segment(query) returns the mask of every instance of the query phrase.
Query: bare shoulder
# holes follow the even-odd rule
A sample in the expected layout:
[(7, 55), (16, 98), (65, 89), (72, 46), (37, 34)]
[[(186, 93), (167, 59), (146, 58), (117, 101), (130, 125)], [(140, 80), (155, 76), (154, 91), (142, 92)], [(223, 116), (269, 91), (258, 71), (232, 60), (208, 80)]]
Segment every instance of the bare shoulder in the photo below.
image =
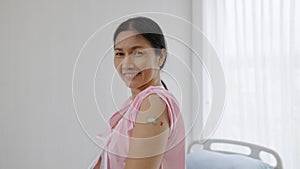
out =
[(168, 110), (165, 102), (162, 98), (155, 94), (149, 94), (142, 102), (139, 111), (137, 115), (134, 135), (137, 137), (150, 137), (161, 133), (169, 129), (169, 123)]
[[(161, 155), (165, 150), (167, 144), (169, 133), (169, 125), (168, 112), (166, 104), (159, 96), (155, 94), (151, 94), (144, 99), (141, 104), (132, 132), (132, 136), (130, 139), (130, 147), (128, 155), (130, 157), (135, 157), (133, 158), (128, 158), (126, 165), (131, 166), (127, 168), (135, 168), (132, 166), (139, 166), (138, 163), (144, 166), (144, 164), (150, 165), (159, 164), (161, 159)], [(138, 167), (141, 168), (146, 168), (144, 167)]]
[(158, 112), (162, 113), (162, 111), (164, 111), (165, 106), (166, 108), (166, 103), (156, 94), (151, 94), (147, 96), (142, 102), (140, 108), (140, 112), (145, 113), (151, 113)]

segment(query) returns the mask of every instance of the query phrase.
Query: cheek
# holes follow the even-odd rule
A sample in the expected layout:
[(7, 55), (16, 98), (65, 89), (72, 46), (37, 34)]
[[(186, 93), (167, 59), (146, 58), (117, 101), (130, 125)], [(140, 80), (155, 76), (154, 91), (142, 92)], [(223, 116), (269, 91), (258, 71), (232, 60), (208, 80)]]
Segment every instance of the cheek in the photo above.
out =
[(158, 69), (154, 63), (155, 62), (145, 62), (144, 64), (140, 64), (139, 67), (139, 68), (141, 71), (143, 75), (143, 78), (146, 79), (152, 79), (155, 75)]
[(140, 70), (146, 70), (157, 69), (157, 65), (154, 59), (150, 58), (145, 59), (137, 60), (135, 62), (135, 66)]
[(118, 59), (114, 59), (114, 66), (117, 71), (121, 70), (120, 69), (120, 65), (121, 61)]

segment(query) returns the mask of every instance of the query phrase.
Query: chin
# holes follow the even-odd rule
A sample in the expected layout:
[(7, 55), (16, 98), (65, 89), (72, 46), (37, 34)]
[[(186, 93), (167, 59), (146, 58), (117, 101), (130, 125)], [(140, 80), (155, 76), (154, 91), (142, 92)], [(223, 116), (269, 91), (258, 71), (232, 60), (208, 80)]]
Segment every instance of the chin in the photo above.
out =
[(138, 85), (133, 82), (124, 81), (125, 85), (129, 88), (134, 88), (132, 89), (137, 88), (140, 86)]
[(128, 88), (133, 89), (137, 89), (141, 87), (142, 85), (142, 83), (131, 81), (132, 82), (124, 81), (125, 84)]

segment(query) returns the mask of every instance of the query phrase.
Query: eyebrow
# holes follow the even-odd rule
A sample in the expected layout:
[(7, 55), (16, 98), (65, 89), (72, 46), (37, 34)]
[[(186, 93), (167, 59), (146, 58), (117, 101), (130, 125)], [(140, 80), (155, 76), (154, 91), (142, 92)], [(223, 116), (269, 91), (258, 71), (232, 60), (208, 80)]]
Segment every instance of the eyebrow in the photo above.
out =
[[(137, 45), (138, 46), (134, 46), (129, 49), (133, 50), (139, 48), (145, 48), (143, 46)], [(120, 48), (114, 48), (114, 50), (118, 50), (122, 51), (124, 49)]]

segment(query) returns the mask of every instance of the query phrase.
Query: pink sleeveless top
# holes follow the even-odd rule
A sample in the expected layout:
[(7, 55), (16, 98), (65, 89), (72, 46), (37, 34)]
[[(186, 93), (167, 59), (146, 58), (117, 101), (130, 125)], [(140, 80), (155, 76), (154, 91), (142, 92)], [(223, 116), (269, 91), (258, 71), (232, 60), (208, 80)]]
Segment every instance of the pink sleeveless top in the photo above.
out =
[(179, 104), (174, 95), (167, 90), (160, 86), (151, 86), (140, 92), (133, 101), (131, 97), (127, 99), (125, 103), (118, 112), (112, 115), (109, 121), (110, 125), (110, 130), (106, 133), (101, 134), (97, 137), (99, 141), (98, 143), (100, 147), (105, 148), (100, 151), (93, 163), (90, 166), (91, 169), (97, 162), (100, 155), (102, 159), (100, 169), (121, 169), (125, 168), (126, 160), (126, 155), (127, 157), (130, 142), (130, 138), (140, 106), (142, 102), (145, 98), (151, 94), (155, 94), (161, 98), (166, 104), (168, 112), (170, 123), (169, 137), (168, 138), (167, 146), (162, 158), (162, 162), (159, 169), (185, 169), (185, 130)]

